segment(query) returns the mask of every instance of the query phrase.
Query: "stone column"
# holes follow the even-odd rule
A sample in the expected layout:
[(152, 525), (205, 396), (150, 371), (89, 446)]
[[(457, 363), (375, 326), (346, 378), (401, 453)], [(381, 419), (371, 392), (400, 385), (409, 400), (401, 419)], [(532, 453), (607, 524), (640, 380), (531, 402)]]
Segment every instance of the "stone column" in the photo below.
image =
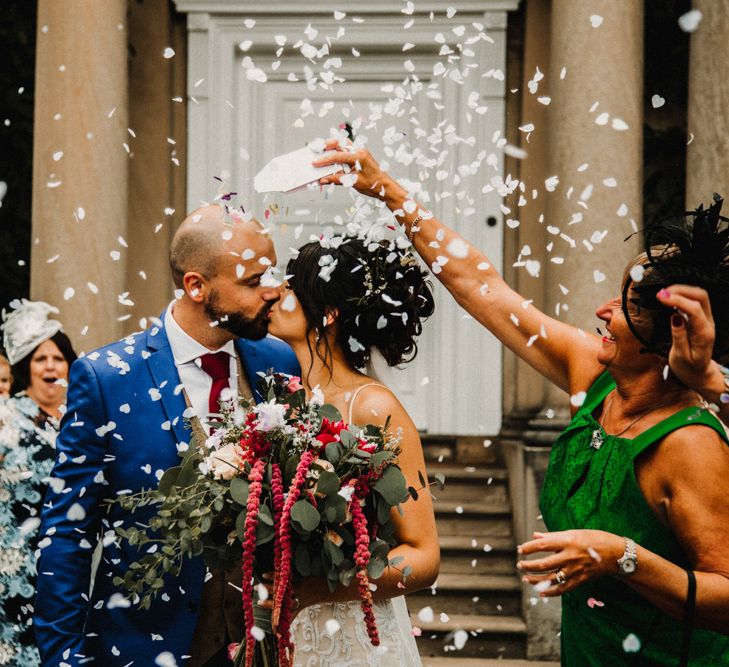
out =
[[(546, 200), (542, 193), (545, 178), (548, 172), (549, 146), (549, 83), (550, 41), (545, 29), (550, 23), (550, 0), (529, 0), (524, 9), (523, 57), (520, 80), (510, 87), (519, 87), (521, 97), (517, 123), (521, 128), (534, 127), (530, 132), (518, 131), (520, 148), (526, 153), (521, 159), (512, 161), (513, 168), (518, 169), (518, 176), (524, 185), (524, 191), (517, 190), (507, 204), (513, 209), (510, 217), (520, 220), (520, 226), (513, 230), (507, 229), (505, 235), (505, 272), (510, 283), (526, 299), (532, 300), (537, 308), (544, 308), (545, 284), (543, 275), (533, 276), (522, 267), (514, 270), (507, 268), (526, 249), (530, 254), (521, 259), (536, 260), (544, 265), (546, 258), (546, 232), (539, 220), (545, 218)], [(546, 383), (539, 374), (509, 351), (505, 349), (504, 378), (504, 410), (510, 422), (522, 422), (541, 408), (544, 403)]]
[(127, 86), (127, 63), (126, 0), (63, 0), (39, 0), (35, 99), (31, 279), (31, 298), (45, 300), (59, 307), (65, 328), (77, 349), (87, 350), (118, 337), (123, 327), (118, 319), (126, 309), (118, 302), (125, 285), (125, 240), (127, 213)]
[(135, 135), (131, 140), (131, 159), (129, 165), (128, 229), (127, 284), (131, 317), (126, 323), (126, 332), (145, 328), (151, 315), (157, 317), (172, 298), (173, 287), (168, 266), (168, 252), (172, 233), (185, 216), (186, 78), (186, 29), (183, 15), (176, 14), (171, 4), (164, 2), (132, 2), (129, 6), (129, 123)]
[(687, 209), (694, 209), (700, 202), (709, 203), (713, 191), (729, 198), (729, 118), (726, 113), (729, 108), (729, 60), (726, 53), (726, 45), (729, 38), (729, 0), (694, 0), (692, 7), (702, 11), (702, 19), (696, 31), (691, 35), (688, 98), (688, 127), (689, 139), (694, 135), (687, 149), (687, 174), (686, 203)]
[[(640, 226), (642, 206), (643, 15), (643, 0), (554, 0), (552, 4), (550, 69), (549, 164), (547, 203), (548, 240), (554, 244), (544, 267), (547, 313), (591, 332), (599, 323), (594, 314), (596, 306), (620, 293), (621, 278), (627, 262), (641, 250), (637, 234), (627, 243), (623, 240)], [(566, 395), (550, 385), (546, 407), (566, 409)]]

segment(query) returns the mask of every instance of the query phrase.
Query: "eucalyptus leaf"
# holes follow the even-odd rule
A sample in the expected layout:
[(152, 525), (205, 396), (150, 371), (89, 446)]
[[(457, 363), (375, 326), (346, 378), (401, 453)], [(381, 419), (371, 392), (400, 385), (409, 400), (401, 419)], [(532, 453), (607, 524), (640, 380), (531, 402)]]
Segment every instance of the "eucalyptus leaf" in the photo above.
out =
[(340, 488), (340, 479), (335, 473), (328, 471), (322, 471), (317, 482), (317, 492), (328, 496), (337, 494)]
[(385, 564), (382, 560), (378, 559), (370, 559), (367, 569), (368, 575), (370, 579), (376, 579), (380, 577), (384, 572), (385, 568)]
[(258, 518), (259, 522), (270, 526), (274, 526), (274, 520), (270, 508), (264, 504), (259, 505)]
[(299, 500), (291, 507), (291, 519), (293, 526), (307, 533), (313, 532), (318, 527), (320, 520), (320, 515), (317, 509), (307, 500)]
[(256, 528), (256, 546), (260, 546), (269, 542), (273, 540), (275, 536), (275, 528), (271, 525), (259, 521)]
[(392, 465), (385, 468), (382, 476), (375, 484), (374, 488), (389, 504), (393, 506), (405, 501), (409, 495), (407, 490), (405, 477), (397, 466)]
[(182, 468), (179, 465), (166, 470), (160, 479), (158, 486), (159, 491), (165, 496), (169, 495), (169, 494), (175, 485)]
[(337, 422), (342, 420), (342, 416), (337, 408), (330, 404), (323, 404), (319, 409), (319, 413), (322, 418), (327, 418), (331, 422)]
[(231, 481), (229, 491), (231, 498), (237, 503), (245, 507), (248, 501), (249, 489), (249, 483), (241, 477), (234, 477)]
[(331, 442), (326, 445), (325, 452), (326, 459), (336, 467), (339, 463), (341, 459), (342, 449), (340, 444), (336, 442)]

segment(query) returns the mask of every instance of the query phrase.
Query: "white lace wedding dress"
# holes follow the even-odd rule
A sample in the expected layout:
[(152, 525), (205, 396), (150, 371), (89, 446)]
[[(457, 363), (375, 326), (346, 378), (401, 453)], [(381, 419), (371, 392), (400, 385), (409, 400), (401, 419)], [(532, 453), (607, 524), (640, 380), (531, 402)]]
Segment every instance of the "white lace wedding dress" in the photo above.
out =
[[(351, 601), (313, 605), (301, 611), (292, 624), (292, 634), (295, 648), (294, 667), (421, 667), (421, 661), (412, 632), (412, 628), (404, 596), (394, 598), (375, 602), (374, 608), (380, 639), (380, 647), (373, 647), (368, 636), (359, 601)], [(328, 623), (331, 619), (337, 623)]]
[[(295, 648), (294, 667), (421, 667), (421, 661), (412, 631), (412, 627), (404, 596), (374, 602), (374, 609), (380, 641), (378, 648), (373, 646), (368, 636), (363, 613), (358, 600), (334, 603), (325, 603), (309, 606), (299, 613), (292, 624), (291, 632)], [(364, 385), (355, 392), (350, 401), (349, 423), (352, 423), (352, 408), (359, 392), (369, 385)]]

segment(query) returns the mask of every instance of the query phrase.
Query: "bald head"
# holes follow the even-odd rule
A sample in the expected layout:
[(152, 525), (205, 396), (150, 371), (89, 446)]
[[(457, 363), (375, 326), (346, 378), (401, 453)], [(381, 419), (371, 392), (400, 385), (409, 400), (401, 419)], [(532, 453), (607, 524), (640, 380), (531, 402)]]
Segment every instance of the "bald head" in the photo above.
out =
[(172, 239), (169, 255), (170, 266), (174, 283), (177, 288), (183, 288), (183, 276), (189, 272), (196, 272), (208, 277), (216, 276), (221, 258), (232, 254), (240, 254), (245, 247), (258, 250), (271, 244), (269, 237), (263, 233), (261, 225), (255, 220), (234, 219), (227, 215), (222, 207), (215, 205), (207, 205), (196, 210), (183, 221)]

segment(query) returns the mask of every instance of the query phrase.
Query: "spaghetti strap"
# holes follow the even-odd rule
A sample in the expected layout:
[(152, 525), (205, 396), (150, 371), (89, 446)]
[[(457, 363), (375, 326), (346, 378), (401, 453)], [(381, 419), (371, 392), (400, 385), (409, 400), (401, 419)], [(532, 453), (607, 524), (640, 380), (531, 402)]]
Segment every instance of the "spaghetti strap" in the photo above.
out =
[(364, 389), (371, 386), (378, 386), (386, 388), (385, 385), (373, 382), (361, 386), (356, 389), (352, 395), (350, 400), (349, 409), (349, 414), (348, 423), (351, 424), (353, 417), (353, 409), (355, 401), (360, 392)]

